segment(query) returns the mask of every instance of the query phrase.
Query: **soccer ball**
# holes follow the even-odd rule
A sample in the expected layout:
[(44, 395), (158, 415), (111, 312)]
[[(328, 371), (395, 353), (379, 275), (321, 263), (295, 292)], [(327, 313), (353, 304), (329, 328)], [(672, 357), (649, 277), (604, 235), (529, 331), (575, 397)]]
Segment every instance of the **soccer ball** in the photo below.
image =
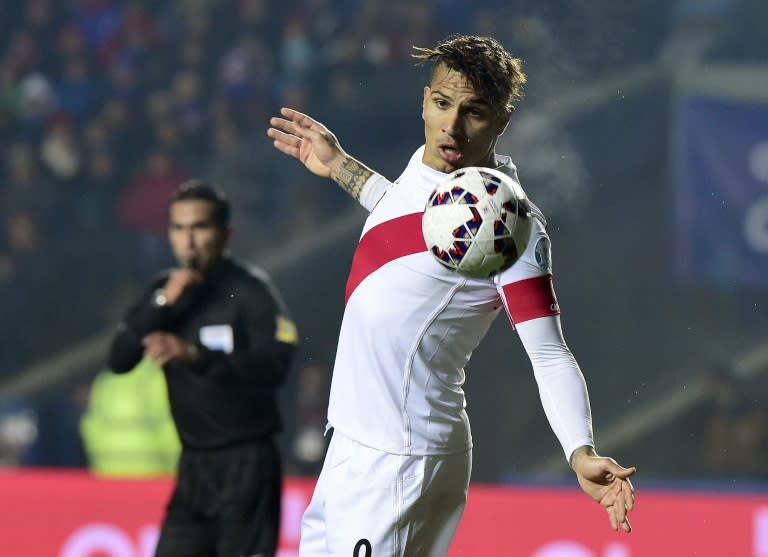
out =
[(478, 167), (466, 167), (453, 172), (449, 178), (438, 184), (428, 199), (422, 219), (422, 230), (427, 247), (437, 260), (446, 267), (473, 278), (487, 278), (508, 268), (517, 261), (524, 251), (530, 239), (532, 219), (529, 203), (523, 189), (512, 179), (498, 170)]

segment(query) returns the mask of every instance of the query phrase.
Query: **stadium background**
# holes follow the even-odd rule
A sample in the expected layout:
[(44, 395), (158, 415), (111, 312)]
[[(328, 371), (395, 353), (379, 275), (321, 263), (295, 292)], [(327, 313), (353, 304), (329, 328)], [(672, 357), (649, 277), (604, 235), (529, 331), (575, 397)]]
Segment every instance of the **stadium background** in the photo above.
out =
[[(566, 337), (589, 382), (599, 448), (642, 471), (638, 481), (651, 485), (664, 482), (764, 493), (768, 475), (767, 348), (768, 224), (765, 196), (768, 178), (768, 4), (760, 0), (592, 1), (217, 0), (137, 1), (95, 0), (0, 0), (0, 367), (0, 460), (8, 466), (83, 467), (76, 426), (90, 380), (102, 367), (106, 340), (126, 303), (156, 270), (171, 263), (164, 235), (165, 197), (182, 178), (203, 175), (219, 182), (234, 201), (235, 253), (272, 271), (293, 311), (304, 341), (296, 370), (282, 396), (288, 429), (282, 439), (288, 458), (301, 416), (296, 395), (303, 368), (332, 365), (348, 267), (364, 213), (331, 184), (309, 176), (298, 164), (274, 151), (265, 135), (268, 117), (283, 105), (301, 108), (329, 125), (347, 150), (393, 180), (421, 139), (420, 100), (427, 73), (409, 60), (410, 45), (428, 45), (452, 32), (490, 33), (523, 58), (531, 82), (499, 150), (512, 154), (527, 192), (549, 217), (557, 285)], [(468, 404), (476, 444), (474, 481), (490, 483), (569, 481), (567, 468), (541, 411), (529, 363), (504, 320), (500, 318), (468, 367)], [(720, 426), (731, 434), (725, 442), (709, 435)]]

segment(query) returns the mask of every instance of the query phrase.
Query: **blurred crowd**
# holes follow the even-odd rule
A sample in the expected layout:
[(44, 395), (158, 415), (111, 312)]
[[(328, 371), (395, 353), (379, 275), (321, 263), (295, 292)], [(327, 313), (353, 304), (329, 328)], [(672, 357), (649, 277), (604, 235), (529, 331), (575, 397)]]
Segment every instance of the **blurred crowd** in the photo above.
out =
[[(165, 239), (167, 197), (182, 179), (200, 175), (216, 181), (233, 199), (236, 251), (253, 257), (281, 240), (287, 241), (335, 214), (350, 201), (334, 188), (319, 188), (297, 165), (287, 164), (264, 137), (268, 119), (281, 105), (307, 110), (328, 122), (342, 139), (368, 141), (348, 147), (357, 155), (378, 154), (373, 162), (384, 166), (407, 125), (417, 130), (407, 152), (418, 143), (420, 88), (423, 74), (411, 74), (411, 45), (429, 45), (453, 31), (494, 35), (524, 59), (532, 81), (527, 95), (534, 99), (564, 85), (582, 82), (655, 58), (675, 64), (715, 56), (762, 59), (766, 54), (765, 2), (756, 0), (668, 1), (652, 0), (621, 6), (611, 2), (563, 2), (427, 0), (35, 0), (0, 0), (0, 247), (0, 381), (110, 324), (135, 286), (171, 262)], [(311, 426), (296, 443), (297, 451), (314, 455), (322, 442), (317, 437), (323, 404), (307, 395)], [(307, 371), (308, 386), (323, 374)], [(22, 425), (13, 429), (22, 437), (29, 431)]]
[[(408, 34), (397, 32), (397, 41), (374, 36), (373, 25), (386, 30), (379, 1), (338, 10), (336, 3), (321, 1), (292, 2), (261, 0), (205, 1), (32, 0), (26, 3), (0, 1), (0, 135), (4, 145), (0, 175), (0, 257), (1, 313), (14, 319), (2, 319), (0, 375), (7, 374), (95, 329), (109, 309), (104, 303), (122, 285), (144, 278), (169, 262), (164, 240), (166, 198), (179, 181), (191, 176), (207, 176), (219, 182), (234, 199), (240, 238), (258, 238), (259, 231), (273, 234), (287, 212), (285, 186), (265, 187), (279, 180), (272, 155), (262, 138), (268, 117), (282, 102), (301, 107), (306, 98), (320, 96), (331, 102), (347, 103), (351, 81), (329, 77), (341, 66), (357, 79), (400, 56)], [(297, 221), (306, 222), (326, 205), (315, 199), (299, 207), (292, 206)], [(58, 315), (62, 327), (39, 327), (51, 315)], [(361, 37), (367, 37), (368, 49), (359, 49)], [(287, 234), (297, 228), (283, 225)]]
[[(530, 5), (526, 2), (437, 0), (415, 3), (402, 0), (174, 0), (31, 0), (24, 3), (0, 0), (0, 136), (4, 145), (0, 166), (0, 313), (13, 316), (0, 324), (0, 378), (98, 328), (122, 288), (166, 265), (164, 201), (173, 187), (189, 176), (206, 176), (219, 182), (235, 201), (236, 246), (257, 247), (263, 235), (285, 238), (327, 215), (344, 198), (329, 188), (295, 196), (308, 178), (275, 155), (263, 136), (268, 118), (280, 105), (307, 108), (333, 122), (338, 133), (358, 128), (363, 110), (386, 111), (388, 123), (381, 123), (363, 150), (391, 146), (403, 120), (413, 121), (413, 113), (402, 104), (418, 102), (418, 83), (406, 97), (400, 78), (410, 66), (411, 44), (429, 44), (453, 31), (495, 35), (526, 59), (528, 72), (539, 72), (528, 93), (536, 98), (552, 83), (573, 82), (646, 59), (663, 49), (667, 57), (684, 56), (674, 37), (716, 27), (731, 6), (748, 0), (672, 4), (653, 0), (617, 10), (602, 2), (587, 6)], [(616, 39), (635, 27), (644, 29), (643, 39), (599, 48), (605, 34)], [(39, 324), (49, 315), (61, 315), (62, 326), (40, 329)]]

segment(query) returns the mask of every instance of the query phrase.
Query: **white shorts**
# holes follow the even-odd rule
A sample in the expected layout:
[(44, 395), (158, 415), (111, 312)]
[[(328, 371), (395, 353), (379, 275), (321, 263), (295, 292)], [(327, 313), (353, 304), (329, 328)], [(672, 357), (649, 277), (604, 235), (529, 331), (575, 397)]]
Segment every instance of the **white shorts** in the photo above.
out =
[(311, 501), (303, 516), (299, 557), (445, 557), (465, 507), (472, 460), (471, 450), (461, 454), (432, 456), (410, 456), (387, 453), (361, 445), (335, 430)]

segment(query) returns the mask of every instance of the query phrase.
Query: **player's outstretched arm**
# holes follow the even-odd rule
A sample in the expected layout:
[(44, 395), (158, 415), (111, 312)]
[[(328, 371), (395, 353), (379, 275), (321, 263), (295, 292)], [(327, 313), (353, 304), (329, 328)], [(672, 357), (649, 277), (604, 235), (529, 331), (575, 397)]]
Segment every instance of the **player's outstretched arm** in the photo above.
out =
[(612, 458), (598, 456), (592, 447), (579, 447), (573, 454), (571, 458), (571, 466), (576, 474), (579, 483), (583, 491), (604, 507), (607, 511), (612, 529), (616, 531), (621, 527), (625, 532), (631, 532), (631, 526), (627, 513), (634, 508), (634, 489), (629, 478), (636, 473), (636, 467), (625, 468), (616, 463)]
[(316, 175), (334, 180), (355, 199), (359, 199), (363, 185), (374, 172), (365, 165), (348, 155), (342, 148), (336, 136), (324, 125), (305, 114), (289, 108), (280, 109), (281, 117), (272, 117), (267, 134), (273, 141), (274, 146), (280, 151), (297, 159)]

